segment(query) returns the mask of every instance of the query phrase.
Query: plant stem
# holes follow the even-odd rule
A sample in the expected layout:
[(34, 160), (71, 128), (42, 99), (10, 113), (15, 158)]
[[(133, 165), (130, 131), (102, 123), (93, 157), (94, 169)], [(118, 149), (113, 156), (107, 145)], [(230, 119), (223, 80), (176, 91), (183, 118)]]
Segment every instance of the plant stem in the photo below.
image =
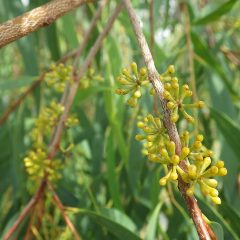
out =
[(76, 8), (85, 3), (90, 2), (90, 0), (53, 0), (49, 2), (28, 12), (27, 12), (22, 15), (1, 24), (0, 27), (0, 48), (12, 42), (37, 30), (42, 27), (46, 27), (52, 23), (58, 18), (70, 11)]
[(45, 190), (46, 185), (46, 181), (44, 180), (43, 180), (40, 185), (34, 196), (31, 199), (25, 207), (23, 211), (21, 213), (18, 218), (15, 222), (14, 224), (8, 231), (3, 238), (3, 240), (7, 240), (10, 239), (10, 238), (17, 229), (20, 224), (21, 224), (24, 219), (35, 206), (41, 198), (42, 197)]
[[(140, 26), (140, 25), (135, 12), (133, 8), (130, 0), (123, 0), (127, 11), (138, 41), (146, 66), (148, 70), (149, 78), (157, 94), (161, 104), (163, 110), (164, 118), (164, 124), (167, 130), (169, 136), (171, 140), (175, 142), (176, 148), (176, 154), (180, 155), (181, 151), (181, 144), (178, 132), (175, 124), (171, 122), (170, 117), (170, 112), (167, 107), (167, 102), (164, 98), (163, 94), (164, 90), (163, 84), (160, 81), (158, 75), (159, 75), (157, 71), (149, 48)], [(204, 240), (209, 240), (211, 239), (210, 235), (215, 235), (205, 222), (202, 216), (202, 213), (199, 207), (195, 198), (187, 196), (186, 191), (188, 189), (188, 185), (179, 177), (178, 186), (180, 191), (186, 203), (189, 212), (195, 224), (198, 233), (199, 239)], [(186, 161), (181, 161), (180, 165), (183, 170), (186, 170), (187, 166)]]
[(101, 34), (98, 37), (95, 43), (88, 54), (87, 58), (86, 59), (80, 69), (78, 73), (75, 77), (75, 79), (74, 83), (70, 86), (68, 97), (67, 97), (65, 102), (64, 111), (59, 121), (58, 125), (54, 134), (49, 148), (49, 153), (50, 151), (49, 157), (52, 158), (54, 157), (59, 147), (60, 142), (64, 127), (64, 124), (66, 120), (68, 115), (75, 96), (77, 92), (80, 79), (84, 74), (90, 64), (92, 60), (95, 56), (101, 45), (104, 39), (110, 30), (114, 22), (121, 10), (124, 4), (120, 3), (116, 8), (113, 13)]
[(63, 205), (60, 199), (54, 189), (52, 185), (48, 180), (47, 183), (47, 184), (49, 188), (53, 195), (53, 200), (58, 208), (59, 208), (64, 219), (66, 223), (76, 240), (81, 240), (81, 238), (78, 233), (72, 222), (69, 218), (66, 213)]

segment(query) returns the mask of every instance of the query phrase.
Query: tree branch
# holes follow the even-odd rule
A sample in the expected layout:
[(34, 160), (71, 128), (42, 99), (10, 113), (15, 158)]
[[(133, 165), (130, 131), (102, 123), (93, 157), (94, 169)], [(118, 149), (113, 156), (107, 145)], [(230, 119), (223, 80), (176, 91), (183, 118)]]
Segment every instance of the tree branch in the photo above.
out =
[(3, 238), (3, 240), (7, 240), (10, 239), (10, 238), (17, 229), (20, 224), (21, 224), (24, 219), (35, 206), (41, 198), (44, 192), (46, 186), (46, 182), (47, 181), (43, 180), (40, 185), (34, 196), (33, 196), (24, 209), (19, 216), (17, 220), (14, 224), (8, 231)]
[(47, 183), (47, 184), (49, 188), (52, 193), (53, 197), (53, 200), (58, 208), (59, 208), (64, 219), (66, 223), (76, 240), (80, 240), (81, 239), (75, 227), (72, 222), (69, 218), (66, 213), (63, 205), (57, 194), (54, 189), (52, 185), (48, 180)]
[(49, 157), (52, 158), (56, 153), (59, 147), (60, 142), (64, 127), (64, 124), (66, 120), (68, 115), (75, 96), (77, 92), (80, 79), (84, 74), (90, 64), (92, 60), (95, 56), (101, 45), (104, 39), (110, 30), (114, 22), (121, 10), (124, 4), (120, 3), (116, 8), (113, 13), (101, 34), (98, 37), (96, 41), (90, 50), (88, 54), (86, 59), (80, 69), (79, 72), (75, 78), (74, 84), (70, 86), (68, 97), (67, 97), (65, 102), (64, 111), (60, 119), (54, 135), (52, 139), (51, 144), (49, 148), (49, 153), (50, 151)]
[[(87, 57), (78, 75), (78, 79), (77, 80), (72, 87), (77, 91), (78, 84), (85, 71), (99, 49), (103, 40), (107, 34), (110, 30), (122, 7), (122, 4), (119, 4), (116, 8), (113, 14), (110, 18), (104, 30), (98, 38), (95, 43)], [(12, 236), (24, 219), (34, 207), (38, 202), (42, 195), (45, 190), (47, 178), (47, 176), (45, 176), (41, 183), (41, 184), (36, 193), (28, 203), (12, 227), (8, 231), (5, 235), (3, 240), (8, 240)], [(102, 4), (106, 4), (106, 0), (104, 0), (100, 6), (101, 7), (101, 11), (97, 10), (96, 14), (94, 17), (90, 27), (91, 31), (96, 24), (97, 20), (98, 19), (102, 10)], [(53, 158), (55, 156), (57, 149), (52, 147), (56, 138), (53, 138), (53, 142), (50, 143), (49, 148), (49, 153), (50, 151), (49, 157)], [(82, 47), (80, 46), (79, 50), (74, 51), (67, 55), (62, 58), (62, 61), (66, 61), (69, 57), (76, 56), (80, 51), (80, 56)], [(31, 90), (29, 88), (28, 90), (21, 99), (17, 101), (17, 104), (14, 104), (14, 110), (18, 106)], [(53, 134), (54, 137), (57, 133), (58, 140), (57, 138), (58, 143), (60, 140), (63, 128), (64, 127)], [(87, 45), (86, 44), (89, 38), (91, 32), (89, 30), (83, 41), (83, 45)], [(68, 112), (65, 112), (67, 118), (72, 102), (71, 103), (67, 103), (68, 107)], [(40, 76), (39, 82), (41, 82), (45, 75), (47, 71)], [(71, 224), (68, 219), (65, 219), (69, 227)], [(4, 116), (4, 122), (11, 112), (10, 110), (6, 118)], [(56, 202), (59, 198), (55, 196), (54, 198)], [(76, 95), (72, 96), (72, 101), (74, 97)], [(59, 131), (61, 131), (61, 133), (59, 136)], [(73, 230), (72, 226), (70, 230)], [(75, 237), (79, 240), (80, 238)], [(71, 95), (71, 91), (69, 94)], [(60, 62), (61, 60), (57, 61)], [(65, 125), (60, 125), (63, 126)]]
[[(90, 26), (88, 30), (80, 47), (63, 56), (63, 57), (56, 62), (56, 64), (66, 62), (69, 58), (74, 57), (76, 58), (75, 63), (74, 65), (76, 69), (78, 62), (79, 58), (87, 44), (93, 30), (99, 18), (102, 11), (108, 0), (102, 0), (100, 3), (99, 7), (96, 12), (90, 24)], [(24, 100), (28, 95), (30, 93), (36, 88), (38, 87), (43, 80), (45, 76), (45, 74), (51, 69), (47, 69), (47, 70), (43, 72), (35, 82), (17, 99), (11, 103), (10, 104), (0, 118), (0, 126), (7, 120), (9, 116)]]
[[(164, 118), (164, 123), (167, 130), (169, 136), (171, 140), (175, 142), (176, 148), (176, 154), (180, 155), (181, 151), (181, 144), (178, 132), (175, 124), (171, 122), (170, 117), (170, 112), (167, 108), (167, 102), (164, 98), (163, 94), (164, 90), (164, 86), (159, 79), (158, 75), (159, 75), (156, 69), (152, 56), (145, 38), (143, 34), (138, 20), (133, 8), (130, 0), (123, 0), (131, 22), (137, 38), (145, 63), (148, 70), (149, 78), (156, 92), (161, 104), (163, 110)], [(212, 231), (210, 234), (209, 231), (210, 227), (207, 225), (202, 216), (202, 213), (199, 207), (195, 198), (187, 196), (186, 192), (188, 185), (180, 179), (179, 179), (178, 183), (179, 189), (186, 203), (189, 212), (194, 222), (200, 239), (203, 240), (211, 240)], [(181, 161), (180, 165), (185, 171), (187, 167), (186, 161)]]
[(24, 14), (6, 22), (0, 25), (0, 48), (16, 40), (37, 30), (42, 27), (46, 27), (52, 23), (58, 18), (68, 12), (87, 2), (89, 2), (92, 0), (53, 0), (48, 3), (34, 9)]

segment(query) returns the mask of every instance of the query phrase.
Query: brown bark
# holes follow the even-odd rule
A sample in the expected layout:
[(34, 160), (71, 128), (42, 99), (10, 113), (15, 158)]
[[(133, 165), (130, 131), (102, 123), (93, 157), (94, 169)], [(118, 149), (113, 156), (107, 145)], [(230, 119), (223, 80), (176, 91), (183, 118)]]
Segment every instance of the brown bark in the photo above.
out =
[(0, 48), (16, 40), (37, 30), (42, 27), (46, 27), (52, 23), (58, 18), (68, 12), (87, 2), (91, 2), (91, 0), (53, 0), (48, 3), (43, 5), (23, 14), (0, 25)]

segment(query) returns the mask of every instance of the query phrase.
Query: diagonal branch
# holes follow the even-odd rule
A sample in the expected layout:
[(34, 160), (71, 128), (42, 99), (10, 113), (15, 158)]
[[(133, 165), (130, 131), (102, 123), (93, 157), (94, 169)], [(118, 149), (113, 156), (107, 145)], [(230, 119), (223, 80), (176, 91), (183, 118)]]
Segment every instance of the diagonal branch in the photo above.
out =
[(52, 193), (53, 200), (61, 212), (62, 215), (66, 223), (76, 240), (80, 240), (81, 239), (75, 227), (72, 222), (67, 215), (65, 211), (64, 206), (61, 201), (54, 189), (52, 185), (48, 180), (47, 183), (48, 187)]
[(109, 19), (104, 29), (100, 35), (98, 37), (95, 43), (90, 50), (85, 61), (81, 67), (78, 73), (72, 86), (70, 87), (68, 96), (67, 97), (65, 102), (64, 111), (60, 119), (54, 135), (51, 142), (49, 149), (49, 158), (53, 158), (58, 150), (61, 138), (64, 128), (64, 124), (66, 120), (68, 115), (75, 96), (77, 92), (80, 79), (84, 74), (91, 62), (100, 48), (103, 41), (106, 36), (110, 30), (114, 22), (121, 10), (124, 4), (120, 3), (119, 3), (114, 11), (112, 15)]
[(19, 216), (17, 220), (13, 225), (8, 231), (3, 238), (3, 240), (7, 240), (10, 239), (13, 234), (17, 229), (20, 224), (21, 224), (24, 219), (35, 206), (41, 198), (43, 196), (46, 185), (46, 181), (44, 180), (43, 180), (40, 185), (34, 196), (33, 196), (24, 209)]
[(16, 40), (37, 30), (42, 27), (46, 27), (52, 23), (58, 18), (70, 11), (85, 3), (92, 1), (90, 0), (53, 0), (48, 3), (43, 5), (23, 14), (0, 25), (0, 48)]
[[(166, 103), (167, 103), (163, 96), (164, 89), (163, 85), (159, 79), (158, 74), (152, 56), (145, 38), (142, 31), (138, 20), (133, 8), (130, 0), (123, 0), (131, 22), (137, 38), (144, 60), (148, 70), (149, 78), (156, 92), (161, 104), (163, 110), (164, 118), (164, 123), (167, 130), (169, 136), (171, 140), (175, 142), (176, 148), (176, 154), (180, 155), (181, 151), (181, 144), (178, 132), (175, 124), (171, 122), (170, 117), (170, 112), (167, 108)], [(195, 198), (187, 196), (186, 192), (188, 185), (180, 179), (178, 184), (179, 189), (186, 203), (189, 212), (193, 220), (197, 230), (199, 237), (199, 239), (204, 240), (209, 240), (212, 238), (209, 236), (214, 236), (214, 234), (203, 218), (202, 213), (199, 207)], [(181, 161), (180, 165), (185, 171), (187, 166), (185, 161)]]
[[(108, 0), (102, 0), (100, 3), (99, 7), (94, 15), (94, 16), (90, 24), (90, 26), (80, 46), (76, 49), (65, 55), (59, 59), (56, 63), (56, 64), (65, 62), (70, 58), (75, 57), (75, 62), (74, 66), (78, 67), (77, 66), (79, 58), (86, 46), (93, 30), (96, 25), (97, 21), (99, 18), (102, 11)], [(18, 108), (18, 107), (32, 91), (40, 85), (44, 78), (46, 73), (51, 69), (49, 67), (47, 70), (43, 72), (33, 84), (28, 88), (26, 90), (19, 98), (10, 103), (10, 104), (0, 118), (0, 127), (7, 120), (10, 114)]]
[[(121, 3), (117, 5), (117, 6), (112, 15), (109, 19), (103, 31), (99, 36), (91, 49), (76, 78), (76, 80), (70, 89), (67, 99), (64, 112), (60, 120), (57, 128), (53, 135), (53, 139), (49, 146), (49, 158), (52, 159), (55, 155), (57, 153), (63, 130), (64, 130), (64, 122), (68, 115), (75, 96), (77, 92), (79, 82), (81, 78), (84, 74), (87, 68), (93, 59), (100, 48), (103, 41), (106, 36), (112, 27), (114, 22), (115, 21), (123, 6), (123, 4)], [(26, 206), (23, 211), (20, 215), (17, 220), (4, 236), (3, 240), (8, 240), (12, 236), (24, 219), (38, 202), (42, 195), (45, 190), (46, 186), (47, 176), (45, 176), (40, 186), (32, 198)]]

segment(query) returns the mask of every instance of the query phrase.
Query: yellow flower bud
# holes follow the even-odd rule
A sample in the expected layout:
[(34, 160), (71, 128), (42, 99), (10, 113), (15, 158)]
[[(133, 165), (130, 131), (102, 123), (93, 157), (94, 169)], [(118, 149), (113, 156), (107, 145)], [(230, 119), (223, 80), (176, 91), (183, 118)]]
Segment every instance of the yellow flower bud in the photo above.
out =
[(195, 178), (197, 173), (197, 169), (195, 165), (189, 165), (188, 168), (188, 173), (191, 178)]
[(173, 155), (171, 159), (172, 163), (176, 165), (180, 162), (180, 159), (178, 155)]
[(140, 121), (137, 123), (137, 127), (139, 128), (143, 128), (145, 126), (144, 122)]
[(225, 168), (220, 168), (218, 172), (219, 177), (220, 176), (224, 176), (227, 175), (227, 169)]
[(200, 149), (202, 147), (202, 143), (199, 141), (195, 141), (193, 145), (194, 148), (196, 149)]
[(195, 160), (198, 161), (203, 161), (203, 157), (202, 154), (198, 154), (195, 156)]
[(164, 98), (168, 100), (173, 100), (173, 99), (171, 95), (168, 91), (165, 90), (163, 96), (164, 94)]
[(210, 179), (207, 178), (203, 179), (203, 182), (209, 186), (213, 188), (216, 188), (218, 184), (217, 180), (213, 179)]
[(218, 168), (215, 166), (211, 166), (210, 170), (211, 174), (216, 175), (217, 175), (218, 171)]
[(134, 97), (136, 98), (140, 98), (141, 97), (141, 93), (140, 90), (138, 90), (134, 92)]
[(164, 176), (164, 178), (162, 178), (159, 180), (159, 184), (162, 186), (165, 186), (167, 182), (167, 180)]
[(224, 166), (224, 161), (219, 160), (219, 162), (218, 160), (215, 164), (215, 166), (219, 168), (223, 168)]
[(174, 108), (175, 106), (174, 102), (170, 101), (167, 103), (168, 110), (169, 108), (170, 110)]
[(186, 84), (185, 83), (182, 87), (183, 91), (188, 91), (189, 90), (189, 86)]
[(175, 69), (173, 65), (169, 65), (171, 66), (168, 66), (167, 71), (169, 74), (173, 74), (175, 71)]
[(138, 71), (137, 64), (134, 62), (132, 62), (131, 67), (132, 71), (136, 77), (138, 75)]
[(197, 104), (198, 109), (199, 108), (203, 108), (205, 104), (203, 101), (198, 101)]
[(165, 83), (164, 85), (164, 89), (168, 91), (171, 89), (171, 84), (169, 83)]
[(135, 137), (135, 138), (137, 141), (141, 141), (141, 140), (145, 139), (145, 137), (139, 134), (138, 133)]
[(140, 69), (140, 74), (141, 76), (145, 76), (147, 73), (147, 71), (145, 67), (144, 67)]
[(172, 114), (171, 116), (171, 120), (174, 124), (175, 123), (178, 121), (179, 117), (179, 115), (177, 114)]
[(176, 172), (172, 172), (170, 176), (171, 179), (173, 180), (177, 180), (178, 178), (178, 174)]
[(211, 197), (211, 200), (216, 204), (221, 204), (221, 199), (218, 197)]
[(163, 149), (160, 149), (160, 154), (163, 156), (161, 157), (167, 158), (168, 157), (168, 153), (166, 149), (165, 148), (161, 148)]
[(182, 160), (186, 158), (190, 152), (190, 149), (187, 147), (183, 147), (181, 152), (180, 159)]
[(203, 135), (199, 134), (196, 136), (196, 140), (202, 142), (204, 138)]
[(209, 191), (209, 193), (211, 196), (212, 197), (217, 197), (219, 193), (217, 189), (213, 188), (212, 187)]
[(150, 93), (151, 95), (155, 95), (155, 89), (153, 88), (151, 88)]
[(194, 187), (193, 186), (189, 188), (188, 188), (186, 192), (187, 195), (189, 196), (193, 196), (194, 194)]

